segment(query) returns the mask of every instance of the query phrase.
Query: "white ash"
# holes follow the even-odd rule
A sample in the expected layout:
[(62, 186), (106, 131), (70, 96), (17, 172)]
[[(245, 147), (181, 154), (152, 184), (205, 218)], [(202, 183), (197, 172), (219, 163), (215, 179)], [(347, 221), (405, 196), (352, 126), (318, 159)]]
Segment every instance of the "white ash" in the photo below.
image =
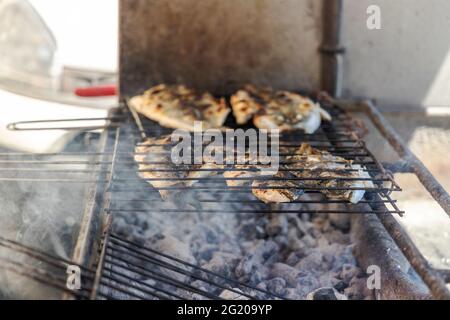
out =
[[(239, 281), (288, 299), (306, 299), (308, 295), (321, 288), (332, 288), (336, 299), (371, 299), (372, 292), (363, 287), (367, 278), (358, 266), (352, 253), (352, 246), (348, 232), (350, 227), (345, 217), (331, 217), (327, 215), (259, 214), (243, 214), (192, 212), (171, 212), (157, 213), (149, 211), (148, 213), (134, 213), (115, 217), (114, 227), (116, 232), (127, 238), (167, 254), (187, 261), (231, 279)], [(178, 279), (218, 296), (234, 299), (244, 298), (235, 293), (187, 276), (177, 276)], [(192, 299), (205, 299), (201, 294), (191, 293), (168, 286), (171, 290), (184, 297)], [(258, 291), (239, 286), (239, 290), (258, 298), (274, 298)], [(234, 289), (235, 284), (229, 284), (223, 279), (203, 274), (207, 279)], [(321, 294), (320, 298), (326, 298), (327, 294)], [(242, 208), (247, 205), (237, 204)]]

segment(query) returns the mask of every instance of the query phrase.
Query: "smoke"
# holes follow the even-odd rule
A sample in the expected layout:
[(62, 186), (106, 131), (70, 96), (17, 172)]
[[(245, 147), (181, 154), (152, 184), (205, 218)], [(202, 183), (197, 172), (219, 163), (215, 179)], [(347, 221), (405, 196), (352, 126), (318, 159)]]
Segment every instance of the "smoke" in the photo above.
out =
[[(76, 155), (72, 156), (61, 155), (53, 156), (34, 156), (30, 154), (17, 155), (3, 153), (0, 157), (0, 216), (0, 235), (4, 238), (12, 240), (62, 258), (70, 259), (81, 221), (86, 184), (81, 182), (38, 181), (38, 179), (67, 179), (80, 181), (90, 179), (86, 173), (68, 173), (67, 170), (79, 170), (88, 169), (87, 165), (53, 164), (43, 164), (49, 162), (87, 161), (89, 157)], [(60, 292), (22, 275), (18, 275), (2, 268), (0, 263), (0, 295), (9, 298), (44, 299), (61, 297)], [(43, 262), (12, 250), (0, 246), (0, 257), (6, 257), (29, 268), (39, 268), (54, 275), (55, 270), (47, 270), (48, 266)], [(36, 161), (36, 163), (20, 163), (20, 161)]]

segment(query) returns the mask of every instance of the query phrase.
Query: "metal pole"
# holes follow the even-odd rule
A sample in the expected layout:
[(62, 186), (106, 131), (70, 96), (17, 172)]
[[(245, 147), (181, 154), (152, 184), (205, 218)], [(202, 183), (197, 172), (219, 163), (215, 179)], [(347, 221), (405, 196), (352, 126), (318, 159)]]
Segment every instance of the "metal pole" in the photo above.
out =
[(321, 89), (327, 92), (334, 97), (340, 97), (342, 93), (342, 79), (343, 75), (342, 71), (343, 67), (343, 55), (345, 50), (341, 45), (341, 26), (342, 22), (343, 0), (323, 0), (323, 35), (322, 44), (319, 50), (322, 55), (321, 70)]

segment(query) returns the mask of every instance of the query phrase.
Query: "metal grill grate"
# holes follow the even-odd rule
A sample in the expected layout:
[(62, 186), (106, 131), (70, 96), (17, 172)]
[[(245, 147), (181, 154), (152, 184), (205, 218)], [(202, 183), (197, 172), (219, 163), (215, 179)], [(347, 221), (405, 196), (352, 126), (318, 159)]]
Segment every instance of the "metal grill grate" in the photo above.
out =
[[(148, 184), (149, 179), (140, 179), (136, 173), (150, 171), (140, 170), (134, 159), (135, 153), (134, 148), (142, 142), (143, 137), (168, 135), (172, 131), (162, 128), (151, 121), (143, 120), (143, 125), (137, 125), (129, 113), (123, 110), (116, 111), (112, 125), (106, 126), (105, 139), (102, 143), (101, 152), (70, 152), (46, 154), (0, 153), (0, 182), (18, 181), (22, 183), (66, 183), (87, 184), (95, 190), (87, 207), (85, 227), (104, 214), (109, 217), (121, 214), (157, 211), (162, 213), (177, 212), (199, 212), (223, 214), (281, 214), (320, 213), (377, 214), (383, 222), (394, 214), (403, 214), (390, 194), (401, 190), (392, 177), (369, 151), (358, 135), (363, 129), (345, 112), (336, 106), (326, 105), (326, 109), (333, 115), (333, 123), (323, 124), (318, 132), (310, 135), (297, 132), (280, 136), (280, 147), (290, 150), (281, 154), (280, 171), (307, 171), (307, 169), (293, 169), (285, 158), (304, 142), (361, 165), (370, 178), (343, 178), (337, 175), (324, 178), (313, 177), (317, 181), (345, 180), (372, 181), (373, 188), (354, 188), (365, 191), (364, 199), (355, 205), (343, 200), (329, 199), (322, 195), (321, 191), (353, 190), (351, 187), (302, 186), (305, 195), (289, 203), (281, 204), (264, 204), (252, 195), (253, 186), (228, 187), (225, 178), (220, 175), (206, 178), (193, 178), (197, 183), (189, 187), (154, 188)], [(139, 299), (219, 298), (219, 291), (225, 289), (247, 298), (283, 298), (181, 261), (176, 261), (162, 253), (129, 241), (106, 228), (98, 259), (92, 268), (83, 267), (89, 259), (73, 264), (81, 266), (86, 273), (88, 281), (80, 292), (69, 292), (76, 298), (85, 299), (89, 298), (112, 299), (125, 297)], [(27, 254), (39, 261), (51, 262), (50, 266), (58, 269), (55, 274), (46, 273), (46, 267), (38, 268), (21, 266), (19, 261), (1, 260), (1, 267), (25, 275), (29, 275), (36, 280), (67, 292), (65, 270), (69, 261), (27, 248)], [(408, 238), (397, 232), (399, 225), (387, 229), (396, 241), (402, 243), (402, 250), (434, 292), (444, 292), (439, 279), (427, 278), (432, 273), (422, 260), (415, 260), (420, 254)], [(187, 191), (199, 205), (194, 207), (177, 203), (164, 202), (159, 195), (160, 190)], [(166, 171), (244, 171), (231, 165), (218, 169), (204, 169), (182, 166), (170, 169), (162, 168), (150, 169), (161, 172)], [(301, 177), (285, 179), (266, 177), (234, 178), (230, 180), (307, 181), (311, 179)], [(78, 249), (92, 246), (94, 238), (86, 235), (91, 229), (86, 227), (86, 232), (77, 245)], [(203, 281), (209, 285), (210, 291), (191, 285), (186, 279)], [(80, 250), (76, 261), (82, 260), (89, 250)], [(275, 189), (292, 188), (268, 185), (259, 189)], [(1, 245), (12, 246), (12, 242), (3, 238)], [(28, 123), (10, 126), (14, 130), (24, 130), (20, 127)], [(65, 129), (92, 130), (92, 128), (65, 127)], [(14, 242), (14, 250), (26, 247)], [(190, 181), (186, 178), (179, 181)]]

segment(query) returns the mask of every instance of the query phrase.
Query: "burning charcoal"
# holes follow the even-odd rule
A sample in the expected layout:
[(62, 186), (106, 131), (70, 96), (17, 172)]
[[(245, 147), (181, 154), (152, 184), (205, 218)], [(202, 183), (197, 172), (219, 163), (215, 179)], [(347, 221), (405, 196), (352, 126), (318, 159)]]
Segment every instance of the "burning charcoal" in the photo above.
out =
[(347, 300), (347, 298), (345, 295), (341, 294), (333, 288), (328, 287), (324, 287), (315, 290), (307, 295), (307, 300)]
[(300, 294), (296, 288), (286, 288), (285, 291), (284, 298), (291, 300), (298, 300), (302, 299), (302, 295)]
[(256, 267), (253, 254), (248, 254), (239, 262), (235, 270), (235, 275), (240, 279), (245, 280), (243, 281), (248, 280), (248, 279)]
[(114, 218), (114, 223), (113, 228), (115, 233), (119, 235), (123, 235), (127, 236), (131, 234), (133, 231), (133, 226), (128, 224), (127, 223), (124, 219), (120, 218), (116, 218), (115, 220)]
[(305, 235), (309, 233), (308, 227), (305, 224), (306, 222), (302, 220), (298, 217), (294, 215), (295, 216), (289, 216), (288, 219), (291, 225), (295, 226), (296, 229), (293, 229), (289, 230), (289, 232), (294, 231), (292, 232), (300, 233), (300, 236)]
[(323, 235), (327, 238), (329, 242), (334, 243), (342, 244), (346, 245), (346, 244), (350, 243), (350, 238), (348, 234), (343, 234), (341, 231), (337, 230), (333, 230), (331, 231), (326, 233)]
[(295, 266), (296, 269), (301, 270), (323, 270), (324, 268), (323, 257), (322, 253), (318, 250), (314, 250), (306, 256), (299, 261)]
[(301, 238), (301, 239), (308, 247), (313, 248), (317, 246), (317, 241), (313, 237), (309, 235), (306, 235)]
[[(221, 298), (227, 300), (249, 300), (249, 298), (238, 293), (229, 290), (225, 290), (218, 296)], [(242, 292), (242, 291), (236, 288), (233, 288), (233, 290), (240, 292)]]
[(337, 274), (327, 272), (319, 276), (318, 280), (320, 284), (321, 287), (334, 287), (335, 289), (336, 284), (337, 284), (342, 281), (338, 279), (337, 278)]
[(270, 218), (269, 222), (266, 226), (266, 231), (269, 236), (274, 236), (280, 234), (286, 234), (288, 229), (288, 223), (287, 219), (285, 215), (277, 214)]
[(192, 264), (196, 262), (196, 261), (191, 252), (189, 247), (186, 243), (182, 242), (173, 236), (160, 234), (148, 240), (146, 245), (154, 250), (164, 253), (187, 262)]
[(329, 214), (329, 219), (332, 225), (341, 230), (345, 232), (347, 232), (350, 228), (350, 215), (346, 214)]
[(297, 285), (297, 277), (299, 273), (299, 271), (292, 267), (286, 264), (280, 263), (275, 263), (270, 271), (270, 276), (275, 277), (273, 278), (279, 277), (284, 279), (288, 285), (292, 287), (296, 287)]
[(267, 290), (271, 293), (278, 294), (276, 295), (284, 296), (286, 292), (286, 282), (283, 278), (277, 277), (278, 278), (273, 278), (267, 281), (266, 282)]
[(272, 239), (279, 245), (279, 247), (284, 249), (284, 248), (288, 247), (289, 243), (288, 237), (281, 234)]
[(286, 260), (286, 264), (290, 265), (291, 266), (295, 266), (300, 260), (304, 255), (299, 252), (295, 251), (293, 252), (291, 252)]
[(346, 295), (352, 300), (362, 300), (366, 298), (370, 299), (371, 298), (373, 297), (373, 290), (369, 289), (367, 286), (367, 280), (364, 278), (358, 278), (354, 277), (350, 282), (349, 287), (344, 290), (345, 295)]
[(354, 265), (348, 264), (344, 264), (340, 273), (340, 277), (345, 283), (349, 284), (351, 280), (355, 277), (362, 275), (362, 270)]
[(334, 286), (335, 289), (340, 292), (344, 291), (345, 288), (347, 288), (347, 284), (343, 281), (341, 280), (337, 282)]
[(203, 268), (212, 271), (221, 275), (229, 278), (233, 278), (235, 269), (238, 262), (239, 262), (239, 258), (232, 254), (223, 252), (214, 252), (211, 260), (207, 264), (203, 265)]
[(304, 271), (306, 272), (300, 271), (299, 274), (297, 281), (297, 288), (298, 292), (302, 299), (305, 299), (308, 293), (318, 288), (320, 288), (320, 284), (318, 280), (316, 275), (310, 272)]

